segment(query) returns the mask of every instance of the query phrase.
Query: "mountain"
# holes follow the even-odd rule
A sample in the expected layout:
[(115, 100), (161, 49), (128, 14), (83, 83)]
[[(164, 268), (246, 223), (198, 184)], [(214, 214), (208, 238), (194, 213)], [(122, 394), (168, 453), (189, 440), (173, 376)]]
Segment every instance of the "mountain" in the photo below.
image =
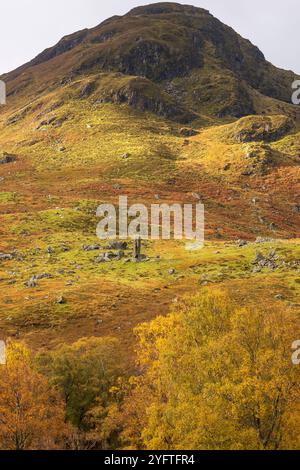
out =
[(3, 77), (9, 88), (9, 97), (16, 99), (41, 96), (48, 90), (73, 84), (89, 76), (89, 81), (81, 91), (84, 96), (94, 95), (94, 100), (119, 103), (127, 103), (137, 109), (151, 111), (168, 118), (186, 122), (209, 116), (224, 117), (237, 117), (264, 112), (284, 112), (295, 115), (291, 105), (291, 83), (298, 77), (293, 73), (278, 69), (266, 61), (259, 49), (215, 18), (207, 10), (173, 3), (160, 3), (134, 9), (124, 16), (114, 16), (92, 29), (86, 29), (65, 37), (59, 43), (43, 52), (30, 62)]
[[(172, 3), (160, 3), (137, 8), (125, 15), (112, 17), (98, 26), (69, 35), (25, 65), (3, 76), (8, 90), (7, 105), (0, 108), (0, 340), (10, 340), (10, 359), (0, 391), (0, 407), (5, 419), (0, 422), (0, 448), (16, 446), (15, 426), (7, 427), (7, 417), (15, 416), (15, 393), (4, 386), (18, 381), (28, 422), (22, 418), (22, 434), (47, 415), (50, 425), (44, 425), (23, 446), (59, 446), (60, 436), (64, 436), (66, 448), (151, 448), (160, 441), (164, 447), (191, 447), (194, 441), (202, 448), (261, 448), (295, 447), (299, 441), (291, 404), (290, 386), (297, 374), (290, 358), (300, 310), (300, 107), (291, 104), (291, 84), (298, 76), (270, 65), (257, 48), (203, 9)], [(102, 203), (118, 205), (120, 196), (127, 196), (129, 204), (195, 204), (202, 200), (205, 207), (205, 245), (200, 250), (182, 240), (143, 240), (141, 260), (133, 256), (133, 241), (108, 242), (97, 239), (97, 207)], [(48, 380), (63, 397), (69, 396), (63, 417), (56, 392), (47, 401)], [(294, 430), (286, 436), (275, 424), (274, 416)], [(206, 434), (196, 432), (211, 409)], [(35, 405), (33, 388), (37, 386), (45, 400)], [(58, 423), (71, 421), (70, 437)], [(33, 355), (18, 346), (11, 345), (26, 343)], [(279, 405), (290, 413), (282, 415)], [(234, 400), (220, 400), (225, 394)], [(137, 341), (141, 343), (137, 359)], [(59, 430), (59, 439), (52, 437)]]
[[(0, 108), (0, 334), (26, 340), (35, 350), (52, 349), (63, 342), (70, 343), (83, 337), (114, 336), (120, 340), (120, 353), (132, 367), (134, 359), (133, 327), (165, 312), (183, 294), (197, 291), (206, 285), (229, 289), (242, 305), (246, 297), (256, 302), (273, 304), (278, 294), (293, 304), (299, 299), (300, 211), (300, 108), (290, 103), (291, 85), (297, 75), (272, 66), (257, 48), (203, 9), (171, 3), (159, 3), (134, 9), (125, 15), (111, 18), (94, 28), (69, 35), (25, 65), (1, 77), (7, 84), (8, 96), (7, 105)], [(108, 249), (96, 238), (96, 208), (101, 202), (117, 204), (120, 195), (127, 195), (131, 203), (194, 203), (200, 200), (205, 204), (206, 245), (202, 251), (187, 251), (183, 242), (150, 241), (142, 246), (145, 262), (131, 263), (130, 242), (124, 258), (99, 263), (99, 254)]]

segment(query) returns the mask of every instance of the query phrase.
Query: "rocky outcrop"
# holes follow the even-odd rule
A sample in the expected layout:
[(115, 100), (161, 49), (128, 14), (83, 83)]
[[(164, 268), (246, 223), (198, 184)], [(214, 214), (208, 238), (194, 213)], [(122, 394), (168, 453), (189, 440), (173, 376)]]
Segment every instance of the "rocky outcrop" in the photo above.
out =
[(249, 116), (241, 119), (229, 127), (229, 131), (228, 135), (234, 140), (239, 143), (254, 142), (264, 141), (265, 142), (270, 142), (278, 140), (293, 130), (295, 126), (294, 120), (286, 116), (276, 116)]
[(121, 77), (116, 76), (112, 77), (110, 89), (100, 89), (101, 96), (97, 99), (97, 102), (111, 102), (119, 104), (123, 104), (125, 103), (137, 110), (144, 112), (152, 112), (169, 119), (184, 123), (188, 123), (197, 117), (196, 114), (185, 109), (181, 106), (170, 96), (166, 93), (162, 91), (160, 87), (149, 80), (145, 78), (134, 77), (129, 79), (125, 82), (117, 79)]
[(254, 144), (246, 150), (245, 156), (246, 164), (246, 168), (241, 175), (246, 176), (251, 176), (255, 175), (262, 176), (266, 174), (274, 162), (272, 149), (268, 145), (262, 144)]
[(81, 44), (88, 34), (89, 30), (85, 28), (85, 30), (80, 31), (73, 34), (65, 37), (60, 40), (58, 44), (53, 47), (47, 49), (37, 56), (29, 65), (35, 66), (48, 61), (73, 49), (80, 44)]

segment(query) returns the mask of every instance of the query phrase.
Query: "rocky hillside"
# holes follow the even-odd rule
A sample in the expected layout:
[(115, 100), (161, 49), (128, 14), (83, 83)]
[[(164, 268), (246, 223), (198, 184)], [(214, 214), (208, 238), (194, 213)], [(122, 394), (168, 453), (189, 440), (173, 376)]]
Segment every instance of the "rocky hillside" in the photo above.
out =
[[(197, 291), (206, 285), (232, 289), (241, 305), (247, 296), (266, 305), (285, 297), (291, 304), (299, 301), (300, 205), (300, 154), (299, 107), (289, 103), (294, 74), (273, 67), (256, 47), (202, 9), (169, 3), (136, 8), (124, 16), (111, 18), (95, 28), (68, 36), (24, 66), (4, 76), (8, 90), (7, 105), (0, 108), (0, 334), (26, 340), (35, 349), (51, 349), (62, 343), (71, 343), (83, 337), (102, 336), (117, 337), (120, 342), (120, 353), (131, 368), (134, 361), (133, 327), (167, 312), (170, 304), (182, 295)], [(187, 252), (184, 241), (150, 241), (141, 247), (145, 259), (139, 263), (131, 262), (132, 243), (121, 254), (96, 238), (96, 208), (103, 202), (117, 204), (120, 195), (127, 195), (130, 203), (195, 203), (200, 200), (205, 204), (205, 249)]]
[(11, 103), (24, 104), (56, 88), (64, 87), (89, 77), (89, 81), (82, 86), (81, 97), (93, 96), (94, 101), (124, 103), (143, 111), (147, 110), (178, 121), (187, 122), (212, 116), (219, 117), (239, 117), (260, 112), (295, 115), (294, 108), (290, 106), (291, 84), (296, 77), (293, 73), (278, 69), (266, 61), (259, 49), (215, 18), (207, 10), (173, 3), (159, 3), (134, 9), (124, 16), (114, 16), (92, 29), (86, 29), (63, 38), (59, 43), (43, 52), (30, 62), (3, 77), (7, 83)]

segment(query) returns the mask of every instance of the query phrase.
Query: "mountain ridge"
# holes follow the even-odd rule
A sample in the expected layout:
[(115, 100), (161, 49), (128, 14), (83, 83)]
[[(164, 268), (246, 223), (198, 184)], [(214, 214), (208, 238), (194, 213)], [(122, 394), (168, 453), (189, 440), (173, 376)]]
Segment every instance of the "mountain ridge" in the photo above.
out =
[[(294, 109), (290, 103), (291, 83), (299, 77), (292, 72), (279, 69), (266, 61), (261, 51), (210, 14), (207, 10), (174, 3), (160, 3), (135, 8), (123, 16), (113, 16), (92, 29), (85, 29), (64, 37), (54, 46), (47, 49), (26, 64), (3, 76), (7, 84), (9, 97), (13, 98), (17, 95), (40, 95), (48, 88), (58, 87), (77, 80), (81, 77), (103, 73), (118, 73), (135, 78), (147, 79), (160, 89), (159, 93), (172, 100), (171, 106), (180, 109), (175, 115), (183, 114), (182, 123), (206, 114), (218, 117), (241, 117), (246, 115), (259, 113), (253, 94), (259, 93), (264, 97), (274, 99), (273, 105), (280, 115), (280, 106), (284, 106), (288, 114), (293, 115)], [(161, 99), (158, 103), (143, 107), (169, 118), (173, 112), (158, 111), (167, 108), (167, 100)], [(138, 89), (133, 92), (139, 95), (138, 100), (128, 98), (128, 102), (143, 102), (143, 88), (140, 80)], [(145, 82), (144, 95), (149, 95), (150, 82)]]

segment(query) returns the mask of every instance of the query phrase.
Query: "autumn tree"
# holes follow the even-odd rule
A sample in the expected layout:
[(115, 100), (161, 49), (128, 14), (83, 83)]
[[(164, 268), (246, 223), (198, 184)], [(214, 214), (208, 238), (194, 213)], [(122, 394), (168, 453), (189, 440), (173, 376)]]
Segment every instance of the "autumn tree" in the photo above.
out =
[(78, 428), (81, 433), (79, 447), (108, 448), (113, 445), (116, 424), (115, 417), (119, 377), (122, 372), (122, 359), (119, 354), (117, 341), (112, 338), (84, 338), (73, 344), (61, 346), (54, 351), (39, 356), (38, 361), (40, 370), (50, 378), (51, 383), (60, 389), (65, 402), (67, 421)]
[(6, 365), (0, 366), (0, 449), (5, 450), (50, 449), (61, 448), (63, 444), (63, 438), (68, 431), (64, 422), (64, 409), (63, 404), (56, 390), (50, 386), (45, 377), (35, 370), (31, 353), (23, 344), (10, 342), (7, 346)]
[[(166, 318), (159, 317), (149, 324), (144, 324), (137, 329), (140, 344), (138, 353), (140, 367), (145, 373), (136, 380), (136, 384), (124, 408), (128, 426), (123, 433), (125, 446), (137, 446), (149, 449), (299, 449), (300, 441), (300, 370), (291, 362), (291, 343), (300, 336), (299, 323), (295, 315), (285, 308), (251, 307), (241, 307), (235, 303), (222, 291), (208, 291), (191, 298), (187, 298)], [(144, 396), (144, 407), (140, 406)]]

